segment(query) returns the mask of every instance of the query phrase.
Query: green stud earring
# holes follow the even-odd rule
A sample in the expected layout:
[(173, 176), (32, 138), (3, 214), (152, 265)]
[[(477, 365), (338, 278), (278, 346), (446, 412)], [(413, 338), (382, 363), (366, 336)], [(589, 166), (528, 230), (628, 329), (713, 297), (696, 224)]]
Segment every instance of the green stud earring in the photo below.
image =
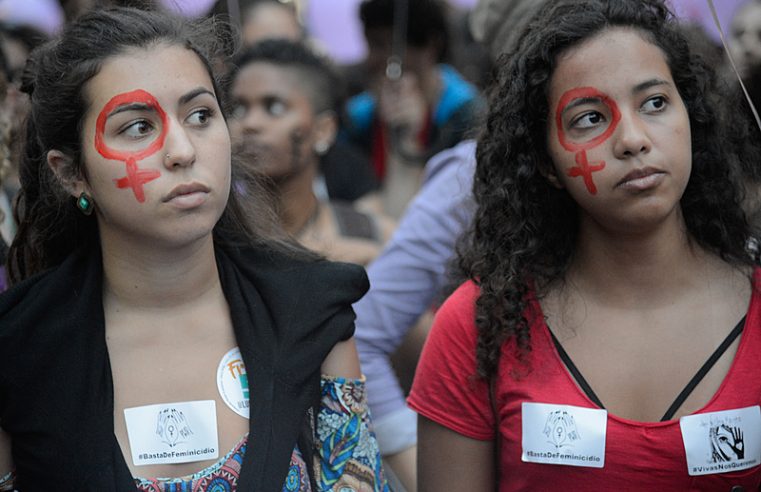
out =
[(84, 192), (82, 192), (76, 201), (77, 208), (85, 215), (90, 216), (94, 208), (94, 203), (91, 198)]

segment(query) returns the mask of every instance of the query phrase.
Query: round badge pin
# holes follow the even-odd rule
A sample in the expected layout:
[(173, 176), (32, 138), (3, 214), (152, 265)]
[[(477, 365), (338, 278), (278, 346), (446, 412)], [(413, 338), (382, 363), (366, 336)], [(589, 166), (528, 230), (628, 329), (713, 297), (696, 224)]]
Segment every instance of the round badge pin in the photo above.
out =
[(222, 399), (229, 408), (239, 415), (245, 418), (249, 418), (249, 387), (247, 373), (239, 348), (235, 347), (226, 353), (222, 358), (217, 369), (217, 384), (219, 393)]

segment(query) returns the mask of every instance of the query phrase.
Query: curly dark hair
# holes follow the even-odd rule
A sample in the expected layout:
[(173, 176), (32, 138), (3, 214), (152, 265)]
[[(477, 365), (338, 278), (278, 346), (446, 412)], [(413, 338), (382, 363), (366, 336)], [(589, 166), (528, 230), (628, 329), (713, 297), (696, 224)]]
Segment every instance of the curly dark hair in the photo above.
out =
[(715, 105), (716, 75), (691, 49), (672, 14), (662, 0), (558, 0), (547, 3), (529, 24), (512, 56), (503, 55), (498, 62), (499, 70), (490, 98), (488, 120), (477, 146), (477, 165), (473, 189), (478, 207), (466, 247), (460, 252), (459, 263), (466, 275), (481, 288), (476, 304), (478, 375), (488, 378), (495, 373), (502, 344), (513, 337), (521, 354), (530, 350), (527, 295), (533, 287), (540, 297), (552, 282), (563, 279), (575, 251), (579, 222), (577, 205), (567, 192), (553, 187), (545, 177), (552, 165), (546, 145), (549, 85), (560, 54), (609, 28), (625, 27), (634, 29), (663, 51), (677, 88), (689, 113), (693, 154), (692, 174), (680, 202), (689, 235), (695, 243), (733, 265), (752, 265), (753, 261), (746, 249), (749, 232), (748, 221), (740, 206), (742, 194), (737, 172), (741, 152), (729, 145), (727, 124)]
[[(37, 48), (28, 59), (22, 82), (22, 90), (30, 95), (31, 109), (27, 122), (25, 146), (20, 165), (21, 189), (17, 197), (14, 215), (19, 226), (7, 258), (8, 274), (11, 285), (37, 273), (57, 265), (77, 248), (93, 248), (99, 243), (96, 216), (82, 215), (47, 163), (46, 153), (53, 148), (71, 157), (70, 176), (88, 178), (82, 158), (82, 124), (89, 106), (84, 91), (87, 82), (97, 75), (105, 60), (135, 48), (149, 48), (163, 44), (183, 46), (195, 53), (207, 69), (218, 98), (223, 96), (211, 67), (214, 56), (228, 55), (233, 47), (229, 27), (212, 19), (193, 23), (162, 13), (123, 7), (90, 11), (66, 28), (59, 37)], [(263, 245), (294, 256), (312, 257), (281, 234), (259, 177), (251, 175), (244, 167), (233, 161), (232, 174), (236, 188), (245, 189), (245, 201), (242, 193), (231, 192), (226, 208), (214, 229), (214, 241), (237, 245)]]

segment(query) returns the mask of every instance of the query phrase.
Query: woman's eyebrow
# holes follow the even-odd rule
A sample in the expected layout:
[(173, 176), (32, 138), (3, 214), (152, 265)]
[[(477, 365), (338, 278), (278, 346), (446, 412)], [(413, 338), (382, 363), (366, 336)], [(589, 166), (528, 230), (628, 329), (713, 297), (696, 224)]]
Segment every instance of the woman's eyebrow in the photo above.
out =
[(582, 97), (573, 100), (570, 102), (562, 109), (561, 114), (565, 114), (568, 111), (574, 108), (582, 105), (591, 104), (596, 104), (602, 102), (602, 99), (599, 97)]
[(642, 82), (633, 87), (632, 94), (636, 94), (636, 93), (644, 91), (653, 87), (662, 85), (671, 86), (672, 84), (666, 80), (657, 78), (654, 78), (649, 80)]
[(121, 105), (117, 107), (107, 115), (110, 117), (123, 112), (132, 111), (143, 111), (153, 109), (153, 105), (148, 104), (140, 102), (134, 102)]
[(203, 94), (208, 94), (216, 99), (215, 94), (211, 91), (204, 87), (199, 87), (190, 91), (179, 98), (180, 105), (186, 104), (193, 99)]

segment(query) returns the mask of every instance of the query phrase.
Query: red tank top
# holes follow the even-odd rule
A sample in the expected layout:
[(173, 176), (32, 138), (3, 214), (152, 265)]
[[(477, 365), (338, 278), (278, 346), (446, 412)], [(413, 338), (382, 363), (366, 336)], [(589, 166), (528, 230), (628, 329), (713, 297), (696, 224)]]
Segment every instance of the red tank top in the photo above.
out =
[[(594, 409), (598, 408), (578, 387), (561, 360), (554, 345), (538, 304), (534, 302), (533, 316), (529, 316), (532, 349), (527, 356), (529, 370), (523, 369), (510, 354), (514, 353), (514, 342), (507, 342), (503, 349), (494, 390), (499, 414), (500, 450), (500, 491), (537, 490), (589, 491), (600, 490), (635, 491), (651, 490), (666, 491), (730, 490), (733, 486), (742, 486), (745, 491), (758, 491), (761, 483), (761, 467), (757, 465), (743, 470), (692, 476), (688, 472), (688, 463), (679, 420), (660, 422), (636, 422), (607, 413), (604, 443), (604, 466), (600, 468), (529, 462), (524, 461), (523, 426), (524, 403), (538, 403)], [(460, 434), (479, 440), (494, 440), (495, 428), (488, 383), (476, 377), (474, 307), (479, 288), (469, 282), (460, 287), (444, 304), (438, 314), (422, 355), (408, 403), (418, 413)], [(730, 369), (716, 393), (696, 414), (754, 407), (761, 405), (761, 293), (758, 288), (761, 283), (761, 276), (757, 270), (754, 276), (755, 286), (739, 346)], [(761, 454), (761, 443), (745, 439), (744, 450), (748, 456)], [(711, 430), (705, 423), (705, 446), (709, 443)], [(572, 420), (562, 431), (571, 433), (576, 430)], [(760, 430), (754, 425), (754, 429), (745, 429), (745, 435)], [(721, 465), (726, 471), (734, 466), (730, 458), (728, 466)]]

